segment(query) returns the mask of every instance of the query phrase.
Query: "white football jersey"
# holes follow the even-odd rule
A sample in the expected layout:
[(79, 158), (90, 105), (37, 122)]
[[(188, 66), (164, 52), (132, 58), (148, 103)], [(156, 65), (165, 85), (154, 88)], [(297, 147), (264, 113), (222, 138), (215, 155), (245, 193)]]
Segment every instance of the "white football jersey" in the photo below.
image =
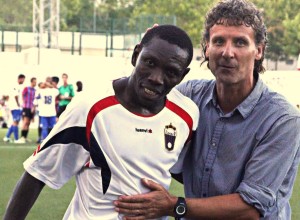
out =
[[(9, 95), (8, 106), (10, 110), (16, 110), (21, 109), (22, 103), (23, 102), (22, 97), (22, 92), (24, 88), (25, 87), (21, 84), (16, 84), (16, 86), (14, 87)], [(18, 106), (16, 101), (15, 98), (17, 95), (20, 106)]]
[(48, 117), (56, 116), (56, 105), (55, 101), (56, 97), (59, 93), (58, 89), (54, 88), (45, 88), (39, 90), (38, 99), (38, 104), (39, 116)]
[(77, 187), (73, 198), (65, 214), (64, 219), (114, 220), (123, 217), (114, 210), (113, 201), (118, 199), (119, 195), (134, 195), (150, 191), (142, 185), (141, 178), (148, 178), (162, 185), (168, 190), (171, 180), (170, 170), (173, 166), (172, 173), (181, 173), (181, 166), (174, 166), (184, 146), (189, 140), (198, 123), (199, 114), (198, 107), (190, 100), (174, 88), (168, 95), (165, 106), (158, 114), (151, 116), (138, 115), (127, 111), (116, 98), (111, 84), (109, 91), (101, 95), (85, 96), (84, 92), (77, 94), (60, 117), (57, 124), (41, 145), (30, 158), (24, 162), (24, 166), (28, 173), (47, 184), (51, 188), (57, 189), (63, 186), (72, 176), (76, 176)]

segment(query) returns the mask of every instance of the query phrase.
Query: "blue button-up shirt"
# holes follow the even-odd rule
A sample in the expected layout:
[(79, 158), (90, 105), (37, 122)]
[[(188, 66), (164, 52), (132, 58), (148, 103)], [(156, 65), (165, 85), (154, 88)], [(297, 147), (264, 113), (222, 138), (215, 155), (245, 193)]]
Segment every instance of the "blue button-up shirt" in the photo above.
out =
[(283, 96), (268, 89), (269, 88), (259, 78), (255, 87), (248, 97), (230, 113), (224, 114), (219, 107), (215, 95), (215, 80), (192, 80), (178, 86), (179, 91), (189, 97), (199, 106), (200, 112), (199, 126), (193, 138), (193, 144), (184, 161), (183, 174), (186, 197), (202, 198), (235, 193), (239, 193), (245, 202), (257, 208), (263, 219), (291, 219), (291, 212), (289, 202), (300, 158), (300, 118), (299, 111), (287, 102)]

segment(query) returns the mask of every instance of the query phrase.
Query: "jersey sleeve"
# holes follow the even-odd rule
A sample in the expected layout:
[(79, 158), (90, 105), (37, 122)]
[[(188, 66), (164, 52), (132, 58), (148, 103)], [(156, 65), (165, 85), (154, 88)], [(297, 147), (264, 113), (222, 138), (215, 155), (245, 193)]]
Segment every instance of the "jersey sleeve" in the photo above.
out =
[(90, 157), (89, 149), (86, 137), (85, 127), (86, 115), (89, 108), (88, 104), (78, 97), (76, 97), (67, 107), (64, 113), (62, 114), (57, 123), (51, 132), (43, 142), (36, 150), (24, 163), (24, 167), (27, 172), (36, 178), (40, 180), (53, 189), (58, 189), (64, 185), (70, 178), (85, 168), (85, 164), (89, 161)]
[(191, 133), (190, 137), (189, 137), (184, 146), (179, 156), (177, 161), (170, 170), (171, 173), (177, 174), (182, 172), (183, 162), (186, 155), (191, 145), (190, 143), (192, 138), (195, 133), (195, 132), (198, 127), (199, 120), (200, 114), (198, 106), (189, 98), (185, 96), (182, 95), (177, 89), (173, 89), (174, 94), (180, 97), (180, 103), (179, 103), (184, 110), (189, 114), (192, 120)]
[(72, 84), (68, 85), (71, 87), (69, 87), (70, 91), (70, 96), (73, 97), (75, 96), (74, 88)]

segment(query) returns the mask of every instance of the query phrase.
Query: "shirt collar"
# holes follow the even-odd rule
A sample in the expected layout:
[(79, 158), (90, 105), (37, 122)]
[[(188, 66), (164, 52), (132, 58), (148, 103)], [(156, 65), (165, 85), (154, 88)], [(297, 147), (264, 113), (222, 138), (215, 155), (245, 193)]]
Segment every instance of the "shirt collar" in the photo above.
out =
[(262, 94), (265, 87), (265, 86), (263, 82), (259, 77), (254, 88), (247, 98), (237, 107), (238, 110), (244, 118), (247, 118), (253, 110), (257, 104)]
[[(265, 86), (263, 82), (259, 76), (258, 79), (254, 88), (247, 98), (230, 113), (233, 113), (237, 111), (241, 114), (243, 118), (247, 118), (250, 114), (254, 108), (257, 104), (265, 87)], [(211, 91), (210, 95), (207, 100), (207, 104), (210, 102), (212, 102), (215, 107), (218, 107), (215, 89), (215, 83), (213, 83), (210, 89), (211, 89)]]

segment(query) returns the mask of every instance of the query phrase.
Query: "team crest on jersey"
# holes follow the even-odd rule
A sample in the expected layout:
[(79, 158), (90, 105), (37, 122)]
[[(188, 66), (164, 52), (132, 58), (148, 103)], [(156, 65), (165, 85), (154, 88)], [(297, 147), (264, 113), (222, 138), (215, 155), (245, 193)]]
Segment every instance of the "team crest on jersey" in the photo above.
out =
[(170, 123), (170, 124), (165, 126), (164, 132), (165, 142), (165, 147), (168, 151), (172, 151), (174, 148), (176, 136), (177, 134), (176, 127), (174, 126)]

